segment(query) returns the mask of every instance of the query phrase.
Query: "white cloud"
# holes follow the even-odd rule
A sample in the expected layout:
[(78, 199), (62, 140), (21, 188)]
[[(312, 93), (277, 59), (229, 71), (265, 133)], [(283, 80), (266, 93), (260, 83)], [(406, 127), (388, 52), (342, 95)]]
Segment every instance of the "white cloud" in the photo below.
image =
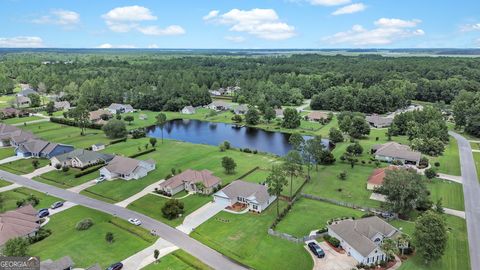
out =
[(180, 26), (176, 25), (172, 25), (165, 28), (161, 28), (157, 26), (152, 26), (140, 27), (136, 28), (142, 33), (146, 35), (163, 36), (182, 35), (186, 33), (186, 31)]
[(40, 37), (30, 36), (16, 36), (18, 37), (4, 38), (0, 38), (0, 47), (5, 48), (34, 48), (45, 47), (43, 43), (43, 41)]
[(50, 15), (46, 15), (36, 19), (32, 20), (33, 23), (42, 24), (53, 24), (65, 26), (70, 26), (78, 24), (80, 21), (80, 16), (81, 15), (76, 12), (67, 10), (60, 9), (56, 10), (51, 10)]
[(421, 22), (417, 20), (406, 21), (398, 19), (391, 19), (381, 18), (373, 23), (378, 27), (369, 30), (360, 25), (354, 25), (350, 30), (336, 33), (337, 34), (323, 38), (323, 40), (331, 44), (344, 44), (356, 46), (388, 45), (395, 41), (407, 38), (424, 35), (426, 33), (421, 29), (408, 29), (416, 26)]
[(225, 36), (225, 40), (226, 40), (236, 43), (241, 43), (245, 41), (246, 40), (245, 37), (239, 36)]
[(109, 43), (105, 43), (103, 44), (102, 44), (96, 47), (97, 48), (105, 49), (122, 48), (136, 48), (136, 46), (132, 45), (113, 45)]
[(203, 16), (203, 20), (209, 20), (218, 16), (219, 12), (219, 10), (213, 10), (211, 11), (207, 14), (208, 15)]
[(211, 19), (207, 20), (221, 24), (230, 26), (230, 31), (237, 32), (242, 32), (250, 34), (262, 39), (271, 40), (282, 40), (290, 38), (296, 35), (295, 27), (281, 21), (274, 9), (259, 9), (245, 10), (233, 9), (228, 12), (220, 15), (219, 14)]
[(132, 6), (118, 7), (111, 10), (107, 13), (101, 16), (106, 20), (119, 22), (122, 21), (126, 22), (135, 21), (142, 21), (155, 20), (158, 18), (153, 15), (149, 9), (138, 5)]
[(146, 47), (150, 49), (156, 49), (160, 47), (156, 44), (151, 44)]
[(336, 15), (351, 14), (355, 13), (360, 12), (366, 9), (366, 5), (365, 5), (362, 3), (356, 3), (354, 4), (348, 5), (340, 8), (333, 12), (332, 15)]
[(330, 6), (334, 6), (347, 4), (351, 2), (350, 0), (309, 0), (310, 4), (315, 5)]
[(463, 32), (480, 31), (480, 23), (475, 23), (473, 24), (467, 24), (460, 26), (460, 30)]

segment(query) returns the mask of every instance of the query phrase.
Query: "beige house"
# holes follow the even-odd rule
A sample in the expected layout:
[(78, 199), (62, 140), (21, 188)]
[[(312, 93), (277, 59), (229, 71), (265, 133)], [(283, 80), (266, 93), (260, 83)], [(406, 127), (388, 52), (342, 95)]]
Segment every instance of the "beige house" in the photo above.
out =
[(112, 113), (111, 112), (107, 110), (100, 109), (98, 110), (89, 112), (89, 120), (92, 122), (100, 122), (105, 121), (102, 119), (102, 115), (105, 115), (109, 117), (107, 118), (111, 118), (112, 117)]
[(374, 156), (377, 160), (388, 162), (390, 163), (396, 161), (400, 162), (403, 164), (411, 164), (418, 165), (420, 161), (421, 156), (420, 152), (413, 151), (408, 145), (403, 145), (396, 142), (388, 142), (388, 143), (376, 145), (373, 146), (371, 151)]
[(198, 171), (189, 169), (168, 179), (160, 184), (159, 188), (170, 195), (174, 195), (179, 192), (185, 190), (192, 192), (196, 192), (206, 194), (211, 194), (215, 189), (221, 185), (221, 179), (213, 175), (212, 171), (206, 170)]
[(389, 117), (385, 117), (376, 114), (372, 115), (366, 116), (366, 121), (373, 127), (378, 128), (382, 128), (387, 127), (391, 125), (393, 121), (393, 118)]
[(267, 186), (255, 183), (247, 182), (240, 180), (236, 180), (231, 183), (213, 195), (215, 202), (225, 205), (232, 206), (235, 204), (242, 204), (246, 206), (248, 210), (255, 212), (261, 212), (265, 210), (277, 197), (269, 194)]
[(155, 169), (155, 160), (149, 160), (145, 161), (119, 156), (115, 156), (108, 164), (108, 165), (100, 169), (100, 175), (108, 180), (114, 179), (118, 178), (126, 180), (139, 179), (147, 175), (151, 171)]
[(312, 111), (308, 115), (307, 114), (305, 118), (310, 121), (316, 121), (318, 122), (323, 121), (328, 119), (328, 114), (323, 112), (317, 111)]
[(61, 167), (66, 166), (76, 168), (84, 168), (98, 164), (102, 164), (107, 163), (113, 159), (114, 155), (107, 154), (90, 151), (82, 149), (76, 149), (72, 151), (64, 154), (55, 156), (50, 159), (52, 166), (57, 166), (58, 163)]
[(31, 205), (27, 205), (13, 210), (2, 213), (0, 213), (0, 246), (2, 246), (9, 240), (13, 238), (20, 237), (25, 237), (34, 236), (40, 227), (37, 212)]

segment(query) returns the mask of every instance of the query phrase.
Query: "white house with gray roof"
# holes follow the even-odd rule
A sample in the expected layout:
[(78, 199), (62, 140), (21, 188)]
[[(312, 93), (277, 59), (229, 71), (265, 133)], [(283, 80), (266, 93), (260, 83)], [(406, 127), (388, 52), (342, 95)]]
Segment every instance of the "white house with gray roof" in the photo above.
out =
[(384, 144), (374, 145), (372, 148), (372, 153), (375, 157), (375, 159), (382, 161), (388, 162), (390, 163), (394, 161), (398, 161), (404, 164), (411, 164), (418, 165), (420, 161), (421, 156), (420, 152), (413, 151), (408, 145), (403, 145), (396, 142), (389, 142)]
[(148, 160), (144, 161), (120, 156), (115, 156), (108, 164), (108, 165), (100, 169), (100, 175), (104, 177), (108, 180), (114, 179), (118, 178), (126, 180), (139, 179), (146, 176), (149, 172), (155, 169), (155, 160)]
[(64, 154), (55, 156), (50, 159), (52, 166), (57, 166), (59, 163), (61, 167), (66, 166), (76, 168), (83, 168), (103, 163), (107, 163), (111, 161), (114, 157), (114, 155), (101, 153), (82, 149), (76, 149), (72, 151)]
[(375, 216), (354, 220), (344, 220), (335, 222), (327, 227), (329, 235), (338, 239), (342, 248), (346, 251), (347, 254), (359, 262), (367, 265), (374, 264), (383, 260), (386, 260), (387, 256), (384, 251), (381, 250), (381, 245), (384, 239), (396, 237), (399, 233), (397, 229), (381, 219)]
[(134, 112), (134, 108), (129, 104), (123, 104), (113, 103), (106, 109), (111, 112), (110, 113), (114, 114), (127, 113)]
[(269, 194), (267, 186), (255, 183), (247, 182), (240, 180), (236, 180), (213, 195), (214, 201), (222, 204), (231, 206), (237, 203), (245, 204), (250, 211), (259, 212), (259, 213), (265, 210), (277, 197)]
[(191, 114), (195, 114), (196, 110), (193, 106), (185, 106), (181, 111), (182, 114), (186, 114), (190, 115)]

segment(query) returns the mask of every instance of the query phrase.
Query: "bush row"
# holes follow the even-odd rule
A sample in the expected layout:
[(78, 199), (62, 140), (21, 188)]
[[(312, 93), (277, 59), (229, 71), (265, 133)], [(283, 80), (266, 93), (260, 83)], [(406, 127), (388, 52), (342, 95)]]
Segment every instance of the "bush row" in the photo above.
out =
[[(61, 118), (51, 117), (50, 120), (51, 122), (66, 125), (77, 127), (81, 127), (80, 123), (74, 120), (65, 118)], [(85, 124), (85, 128), (96, 129), (101, 129), (103, 125), (94, 123), (92, 123), (89, 122)]]
[(109, 145), (118, 144), (116, 143), (126, 142), (127, 140), (126, 136), (125, 138), (123, 138), (112, 140), (109, 142)]
[(136, 153), (129, 156), (130, 158), (134, 158), (140, 156), (156, 151), (156, 149), (154, 148), (150, 148), (150, 149)]
[(78, 178), (80, 177), (96, 171), (103, 167), (104, 166), (106, 165), (104, 164), (99, 164), (101, 165), (92, 166), (94, 167), (89, 167), (89, 168), (75, 174), (74, 177), (74, 178)]

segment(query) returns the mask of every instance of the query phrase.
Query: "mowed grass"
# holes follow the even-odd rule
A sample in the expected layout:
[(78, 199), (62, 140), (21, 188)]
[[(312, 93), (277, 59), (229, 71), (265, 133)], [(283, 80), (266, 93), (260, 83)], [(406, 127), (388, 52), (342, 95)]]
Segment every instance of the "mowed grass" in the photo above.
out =
[(435, 179), (431, 180), (426, 180), (427, 187), (431, 194), (431, 200), (435, 203), (437, 200), (442, 199), (442, 203), (443, 207), (449, 208), (457, 210), (464, 211), (465, 210), (464, 203), (463, 186), (461, 184), (450, 181), (447, 181), (439, 179)]
[[(267, 229), (276, 217), (276, 202), (273, 202), (266, 211), (259, 214), (248, 213), (244, 214), (234, 214), (225, 212), (221, 212), (198, 227), (191, 234), (192, 237), (198, 240), (223, 254), (252, 268), (260, 270), (288, 269), (309, 270), (314, 266), (311, 257), (301, 244), (296, 244), (267, 234)], [(285, 206), (284, 201), (281, 206)]]
[(47, 208), (51, 206), (55, 202), (61, 200), (57, 198), (52, 196), (50, 196), (45, 194), (37, 191), (22, 187), (16, 189), (8, 191), (2, 192), (1, 194), (3, 201), (3, 207), (0, 211), (5, 211), (12, 210), (17, 208), (16, 202), (21, 200), (26, 199), (31, 195), (33, 195), (39, 199), (39, 204), (35, 207), (36, 209)]
[(473, 155), (476, 166), (477, 172), (477, 177), (480, 182), (480, 153), (476, 152), (474, 152)]
[(3, 123), (12, 125), (15, 124), (24, 123), (37, 120), (43, 119), (45, 119), (38, 116), (30, 116), (26, 117), (16, 117), (3, 120), (2, 121)]
[(471, 148), (473, 149), (480, 150), (480, 143), (478, 142), (471, 142), (470, 145), (471, 143)]
[[(263, 183), (267, 180), (266, 179), (270, 173), (270, 170), (263, 168), (261, 168), (256, 170), (250, 174), (244, 177), (242, 180), (249, 182), (258, 183)], [(292, 193), (294, 194), (301, 186), (305, 180), (305, 176), (301, 176), (297, 177), (294, 177), (292, 183)], [(290, 178), (291, 177), (287, 176), (287, 184), (284, 188), (281, 195), (290, 196)], [(306, 175), (306, 168), (304, 172)]]
[(127, 208), (144, 214), (160, 221), (173, 227), (175, 227), (182, 224), (185, 217), (212, 200), (212, 196), (190, 195), (179, 200), (184, 204), (185, 213), (181, 217), (171, 220), (166, 219), (162, 214), (161, 210), (164, 205), (169, 199), (152, 194), (149, 194), (129, 204)]
[[(75, 206), (51, 217), (49, 223), (44, 227), (53, 231), (52, 234), (45, 239), (30, 246), (30, 250), (29, 255), (39, 256), (43, 260), (50, 259), (55, 260), (67, 255), (71, 257), (75, 263), (75, 267), (86, 268), (98, 262), (103, 269), (111, 264), (122, 260), (151, 245), (155, 240), (147, 231), (140, 227), (132, 225), (125, 221), (117, 219), (112, 224), (113, 217), (107, 214), (94, 210), (80, 206)], [(75, 227), (77, 223), (86, 218), (92, 218), (94, 225), (86, 231), (77, 231)], [(106, 243), (105, 238), (106, 232), (113, 232), (115, 241), (112, 243)]]
[[(163, 145), (159, 139), (156, 147), (156, 151), (136, 158), (141, 160), (154, 159), (156, 162), (156, 169), (149, 173), (147, 176), (140, 179), (127, 181), (119, 179), (120, 180), (107, 181), (84, 190), (82, 194), (104, 200), (110, 202), (117, 202), (125, 199), (137, 193), (147, 186), (164, 178), (171, 173), (172, 168), (183, 171), (190, 169), (200, 170), (207, 169), (211, 171), (222, 180), (222, 184), (226, 185), (257, 166), (268, 167), (270, 163), (277, 160), (273, 156), (258, 154), (251, 154), (245, 153), (235, 150), (229, 150), (225, 152), (220, 152), (217, 146), (200, 145), (182, 142), (165, 140)], [(120, 143), (112, 145), (106, 148), (105, 152), (129, 156), (130, 155), (138, 152), (138, 147), (144, 147), (148, 142), (148, 138), (135, 140), (131, 139), (124, 143)], [(221, 160), (225, 155), (233, 158), (237, 164), (234, 174), (227, 174), (221, 165)]]
[(98, 143), (102, 143), (107, 144), (110, 140), (107, 138), (102, 130), (87, 129), (85, 135), (83, 136), (80, 134), (81, 130), (80, 128), (49, 122), (41, 122), (43, 123), (30, 124), (20, 127), (33, 133), (39, 137), (45, 140), (53, 142), (66, 144), (75, 146), (77, 148), (85, 148), (89, 147), (94, 144)]
[(305, 198), (301, 198), (295, 203), (290, 211), (287, 215), (277, 226), (275, 230), (292, 235), (296, 237), (302, 237), (308, 235), (311, 231), (320, 229), (326, 227), (328, 220), (335, 218), (346, 217), (353, 217), (358, 218), (362, 216), (364, 212), (357, 210), (332, 204), (330, 203), (313, 200)]
[(75, 178), (75, 174), (82, 172), (78, 169), (70, 168), (66, 173), (61, 170), (56, 170), (46, 173), (34, 178), (34, 180), (47, 184), (66, 189), (79, 185), (99, 177), (99, 172), (97, 171), (87, 174), (77, 178)]
[(443, 173), (451, 175), (455, 175), (460, 176), (461, 174), (459, 153), (457, 141), (451, 136), (449, 142), (445, 147), (445, 151), (444, 149), (443, 155), (436, 157), (429, 157), (430, 163), (433, 164), (436, 162), (440, 162), (440, 166), (436, 169), (438, 173)]
[[(32, 161), (36, 159), (31, 158), (27, 158), (29, 159), (22, 159), (15, 161), (10, 162), (3, 164), (0, 165), (0, 170), (8, 171), (8, 172), (16, 174), (28, 174), (36, 170), (36, 169), (33, 165)], [(39, 163), (38, 168), (44, 167), (50, 163), (51, 162), (47, 159), (37, 159)]]
[(0, 160), (10, 157), (15, 155), (15, 152), (13, 147), (3, 147), (1, 148), (0, 149)]
[[(470, 269), (470, 263), (466, 223), (464, 219), (457, 217), (448, 215), (444, 215), (447, 226), (449, 228), (448, 236), (447, 247), (443, 256), (439, 261), (435, 262), (428, 266), (424, 264), (420, 256), (416, 255), (403, 262), (399, 269), (404, 270), (409, 270), (413, 269), (418, 270), (457, 270)], [(402, 231), (412, 236), (414, 231), (414, 223), (400, 220), (396, 220), (391, 222), (394, 227), (402, 228)]]
[(151, 264), (141, 269), (144, 270), (211, 270), (212, 268), (202, 262), (189, 254), (182, 250), (177, 250), (159, 259), (159, 261)]

